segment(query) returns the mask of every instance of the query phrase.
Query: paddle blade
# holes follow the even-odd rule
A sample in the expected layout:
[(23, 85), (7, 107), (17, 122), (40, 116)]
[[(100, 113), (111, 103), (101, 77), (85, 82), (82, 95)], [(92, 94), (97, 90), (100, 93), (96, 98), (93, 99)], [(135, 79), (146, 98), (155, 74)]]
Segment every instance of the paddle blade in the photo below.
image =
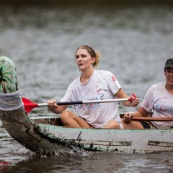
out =
[(38, 104), (33, 102), (26, 98), (22, 98), (22, 101), (24, 105), (26, 113), (29, 113), (33, 108), (38, 107)]

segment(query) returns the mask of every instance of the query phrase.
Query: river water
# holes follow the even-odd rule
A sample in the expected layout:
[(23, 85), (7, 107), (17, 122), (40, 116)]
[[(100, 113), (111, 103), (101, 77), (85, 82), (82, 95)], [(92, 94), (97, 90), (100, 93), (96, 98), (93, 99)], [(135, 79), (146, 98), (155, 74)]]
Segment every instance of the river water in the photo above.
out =
[[(81, 1), (60, 1), (44, 3), (17, 4), (11, 3), (7, 4), (3, 3), (0, 4), (0, 55), (4, 55), (10, 57), (15, 63), (17, 68), (19, 88), (21, 94), (33, 101), (43, 103), (52, 98), (60, 99), (64, 94), (70, 82), (78, 76), (79, 72), (76, 67), (74, 55), (75, 49), (82, 44), (86, 44), (90, 45), (99, 51), (101, 55), (101, 61), (98, 69), (108, 70), (115, 74), (124, 90), (128, 94), (135, 93), (141, 101), (150, 84), (161, 82), (165, 80), (163, 70), (164, 65), (167, 58), (173, 57), (173, 7), (170, 1), (163, 1), (152, 3), (138, 3), (138, 1), (124, 1), (124, 3), (116, 1), (91, 1), (81, 3)], [(80, 155), (70, 154), (69, 156), (39, 157), (26, 149), (11, 138), (3, 127), (0, 121), (0, 172), (5, 173), (32, 173), (36, 172), (41, 173), (50, 173), (61, 172), (78, 173), (83, 172), (88, 173), (92, 172), (107, 173), (138, 173), (151, 172), (165, 173), (173, 171), (173, 153), (163, 153), (142, 155), (138, 154), (93, 153), (81, 153)], [(33, 110), (30, 114), (31, 117), (40, 116), (51, 115), (44, 106)], [(128, 108), (121, 106), (121, 111), (134, 111), (136, 108)]]

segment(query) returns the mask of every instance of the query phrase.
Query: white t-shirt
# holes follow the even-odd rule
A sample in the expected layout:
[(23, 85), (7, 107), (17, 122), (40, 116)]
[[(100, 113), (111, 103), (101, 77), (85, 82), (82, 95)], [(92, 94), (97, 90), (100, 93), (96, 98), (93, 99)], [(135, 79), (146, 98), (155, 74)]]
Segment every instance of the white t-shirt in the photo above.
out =
[[(110, 99), (114, 99), (116, 94), (121, 87), (118, 81), (114, 75), (110, 72), (108, 71), (98, 70), (94, 70), (93, 74), (92, 75), (89, 80), (85, 83), (81, 83), (80, 81), (80, 77), (79, 77), (72, 82), (69, 86), (64, 97), (60, 100), (63, 102), (80, 101), (99, 100)], [(75, 111), (77, 115), (84, 119), (91, 125), (96, 128), (100, 128), (107, 124), (110, 120), (114, 119), (118, 122), (121, 123), (121, 121), (119, 115), (119, 106), (117, 102), (112, 102), (108, 103), (101, 103), (83, 104), (79, 104), (74, 106)]]
[[(172, 117), (173, 115), (173, 95), (172, 95), (167, 91), (165, 87), (165, 83), (158, 83), (160, 84), (155, 84), (150, 87), (147, 92), (141, 104), (141, 108), (142, 107), (148, 112), (152, 112), (153, 110), (153, 117)], [(173, 127), (173, 121), (167, 121), (163, 122), (157, 121), (153, 121), (152, 124), (158, 128), (164, 128)]]

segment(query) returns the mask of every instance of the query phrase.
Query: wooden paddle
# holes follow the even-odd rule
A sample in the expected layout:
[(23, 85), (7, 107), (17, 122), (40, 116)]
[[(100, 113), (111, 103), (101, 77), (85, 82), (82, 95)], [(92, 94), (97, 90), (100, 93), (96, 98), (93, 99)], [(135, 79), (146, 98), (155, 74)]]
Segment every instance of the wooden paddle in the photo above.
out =
[[(96, 100), (84, 101), (80, 101), (64, 102), (57, 102), (58, 105), (70, 105), (81, 104), (85, 104), (100, 103), (116, 102), (131, 101), (131, 97), (129, 98), (114, 99), (100, 100)], [(48, 106), (48, 103), (37, 103), (33, 102), (30, 100), (26, 98), (22, 98), (23, 103), (27, 114), (28, 113), (33, 109), (33, 108), (43, 106)]]
[(173, 121), (173, 117), (132, 117), (132, 119), (130, 120), (137, 121)]

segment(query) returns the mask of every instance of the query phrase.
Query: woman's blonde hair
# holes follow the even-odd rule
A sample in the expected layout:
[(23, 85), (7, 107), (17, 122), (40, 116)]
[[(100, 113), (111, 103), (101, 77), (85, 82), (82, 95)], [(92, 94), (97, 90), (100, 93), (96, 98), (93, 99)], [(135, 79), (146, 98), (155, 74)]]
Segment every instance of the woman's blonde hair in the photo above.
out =
[(77, 47), (76, 53), (78, 49), (85, 49), (87, 50), (91, 57), (95, 57), (95, 62), (93, 63), (93, 67), (95, 67), (99, 64), (100, 56), (98, 51), (96, 51), (91, 47), (87, 45), (82, 45), (78, 48)]

